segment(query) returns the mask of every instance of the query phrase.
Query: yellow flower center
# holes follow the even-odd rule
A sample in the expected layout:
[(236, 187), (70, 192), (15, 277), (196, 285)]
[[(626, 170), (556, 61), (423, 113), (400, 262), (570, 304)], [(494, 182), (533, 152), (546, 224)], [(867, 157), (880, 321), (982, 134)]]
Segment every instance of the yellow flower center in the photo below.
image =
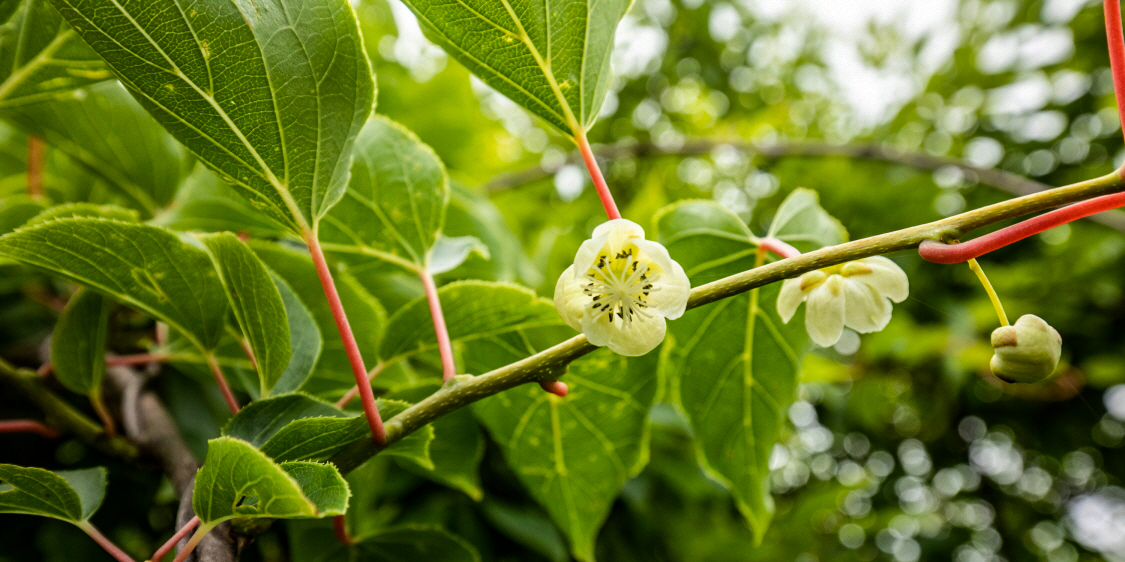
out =
[(653, 313), (646, 311), (650, 294), (659, 290), (654, 284), (660, 276), (659, 267), (654, 263), (641, 257), (638, 249), (630, 243), (621, 251), (615, 254), (611, 253), (608, 246), (602, 249), (593, 266), (585, 274), (586, 284), (582, 291), (592, 298), (588, 306), (594, 320), (605, 318), (610, 323), (614, 322), (614, 316), (624, 326), (628, 326), (635, 317), (650, 318)]

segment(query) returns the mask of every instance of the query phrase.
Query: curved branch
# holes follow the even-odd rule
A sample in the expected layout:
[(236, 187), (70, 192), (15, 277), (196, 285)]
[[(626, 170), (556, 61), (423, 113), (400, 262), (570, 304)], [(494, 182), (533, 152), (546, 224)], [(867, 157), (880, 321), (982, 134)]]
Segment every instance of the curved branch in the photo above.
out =
[[(781, 260), (693, 288), (687, 307), (691, 309), (817, 269), (861, 258), (915, 248), (927, 240), (957, 239), (969, 231), (1008, 219), (1111, 193), (1125, 190), (1125, 182), (1119, 170), (1106, 176), (1006, 201), (934, 222), (825, 248)], [(525, 383), (557, 379), (572, 361), (597, 349), (583, 335), (579, 335), (525, 359), (478, 376), (460, 375), (436, 392), (386, 422), (387, 440), (381, 447), (371, 442), (358, 442), (331, 459), (344, 473), (352, 470), (383, 449), (438, 418), (468, 404)]]
[[(982, 184), (1018, 196), (1029, 195), (1051, 189), (1048, 185), (1019, 175), (996, 169), (977, 167), (959, 159), (901, 150), (878, 144), (835, 144), (813, 141), (801, 141), (774, 143), (757, 143), (740, 139), (692, 139), (672, 148), (662, 148), (650, 142), (622, 143), (600, 147), (595, 153), (602, 159), (672, 155), (684, 156), (708, 154), (717, 147), (726, 146), (770, 160), (797, 157), (842, 157), (875, 161), (927, 170), (936, 170), (949, 167), (955, 168)], [(501, 175), (486, 184), (485, 189), (491, 193), (517, 187), (549, 177), (558, 171), (558, 167), (534, 167)], [(1089, 219), (1125, 233), (1125, 212), (1113, 211), (1093, 216)], [(576, 163), (581, 159), (573, 154), (567, 163)]]

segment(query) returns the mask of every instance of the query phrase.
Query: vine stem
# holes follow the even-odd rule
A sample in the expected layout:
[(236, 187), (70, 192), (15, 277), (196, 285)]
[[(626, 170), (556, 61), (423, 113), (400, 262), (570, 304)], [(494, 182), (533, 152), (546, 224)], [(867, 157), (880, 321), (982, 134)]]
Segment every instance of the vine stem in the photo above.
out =
[[(1119, 171), (1101, 177), (1005, 201), (933, 222), (828, 247), (776, 261), (696, 287), (691, 290), (687, 308), (693, 309), (779, 281), (796, 277), (807, 272), (858, 259), (916, 248), (925, 241), (958, 238), (971, 231), (997, 222), (1124, 190), (1125, 183)], [(529, 357), (480, 375), (460, 377), (389, 420), (386, 425), (388, 440), (383, 446), (361, 442), (350, 446), (329, 460), (344, 473), (349, 472), (383, 449), (438, 418), (474, 402), (525, 383), (555, 380), (564, 374), (570, 362), (597, 349), (581, 334)]]
[(240, 409), (238, 403), (231, 390), (227, 382), (216, 357), (212, 354), (207, 354), (206, 359), (207, 363), (217, 383), (230, 410), (233, 415), (238, 413)]
[(32, 420), (4, 420), (0, 422), (0, 433), (34, 433), (48, 439), (55, 439), (61, 435), (59, 432), (47, 426), (40, 422)]
[(349, 323), (324, 254), (316, 235), (312, 230), (306, 230), (305, 240), (310, 252), (344, 346), (356, 380), (356, 384), (372, 435), (373, 442), (378, 445), (384, 444), (387, 438), (386, 431), (379, 413), (359, 348)]
[(603, 176), (589, 143), (584, 130), (580, 129), (575, 132), (575, 140), (609, 220), (622, 218)]
[(29, 196), (36, 199), (40, 199), (44, 197), (43, 188), (43, 181), (42, 176), (45, 147), (43, 140), (39, 137), (33, 135), (28, 137), (27, 170), (27, 191)]
[(969, 259), (968, 262), (970, 268), (975, 274), (987, 293), (999, 319), (1002, 326), (1010, 326), (1009, 321), (999, 298), (988, 278), (979, 264), (975, 259)]
[(160, 562), (169, 553), (173, 550), (175, 546), (197, 527), (201, 522), (198, 516), (194, 516), (163, 545), (155, 552), (149, 560), (149, 562)]
[(450, 381), (457, 374), (449, 335), (434, 279), (428, 268), (424, 267), (418, 270), (430, 310), (437, 340), (443, 373), (443, 383)]
[(184, 562), (213, 527), (214, 526), (200, 526), (181, 550), (174, 559), (174, 562)]
[(936, 240), (926, 240), (918, 248), (920, 257), (928, 261), (941, 264), (952, 264), (961, 263), (978, 257), (1031, 236), (1072, 221), (1125, 205), (1125, 193), (1115, 193), (1094, 198), (1049, 212), (963, 243), (949, 244)]
[(1122, 23), (1119, 0), (1103, 0), (1106, 29), (1107, 41), (1118, 112), (1123, 134), (1125, 136), (1125, 106), (1122, 102), (1125, 97), (1125, 37), (1122, 30)]
[(134, 562), (136, 561), (123, 551), (94, 527), (89, 521), (82, 521), (76, 525), (85, 532), (115, 559), (120, 562)]

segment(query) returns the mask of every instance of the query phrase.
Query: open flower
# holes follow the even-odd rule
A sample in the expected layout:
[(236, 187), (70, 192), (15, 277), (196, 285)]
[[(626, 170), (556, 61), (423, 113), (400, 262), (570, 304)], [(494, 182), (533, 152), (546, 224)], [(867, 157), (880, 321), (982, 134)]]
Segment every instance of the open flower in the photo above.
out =
[(682, 267), (672, 259), (662, 244), (644, 239), (644, 231), (639, 225), (624, 219), (615, 219), (598, 226), (591, 237), (580, 246), (573, 264), (562, 273), (555, 288), (555, 304), (563, 320), (572, 327), (583, 332), (591, 343), (598, 346), (607, 346), (616, 353), (628, 356), (640, 356), (652, 350), (663, 341), (666, 331), (666, 319), (676, 319), (684, 313), (690, 291), (690, 283)]
[(889, 301), (902, 302), (908, 295), (909, 287), (907, 275), (892, 261), (880, 255), (809, 272), (797, 278), (784, 280), (777, 302), (777, 310), (783, 321), (788, 323), (801, 303), (807, 301), (806, 328), (813, 342), (824, 347), (832, 346), (839, 340), (845, 326), (861, 333), (868, 333), (882, 330), (891, 319), (892, 307)]

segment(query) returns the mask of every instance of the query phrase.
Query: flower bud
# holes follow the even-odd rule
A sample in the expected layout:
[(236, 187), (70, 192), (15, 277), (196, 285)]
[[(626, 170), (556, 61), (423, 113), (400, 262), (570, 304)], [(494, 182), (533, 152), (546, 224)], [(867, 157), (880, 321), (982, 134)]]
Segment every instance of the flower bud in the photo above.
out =
[(1043, 380), (1052, 374), (1057, 367), (1061, 354), (1061, 337), (1056, 330), (1038, 316), (1028, 314), (1020, 317), (1014, 325), (1001, 327), (992, 332), (991, 340), (995, 352), (990, 364), (992, 372), (1003, 381), (1011, 383), (1033, 383)]

